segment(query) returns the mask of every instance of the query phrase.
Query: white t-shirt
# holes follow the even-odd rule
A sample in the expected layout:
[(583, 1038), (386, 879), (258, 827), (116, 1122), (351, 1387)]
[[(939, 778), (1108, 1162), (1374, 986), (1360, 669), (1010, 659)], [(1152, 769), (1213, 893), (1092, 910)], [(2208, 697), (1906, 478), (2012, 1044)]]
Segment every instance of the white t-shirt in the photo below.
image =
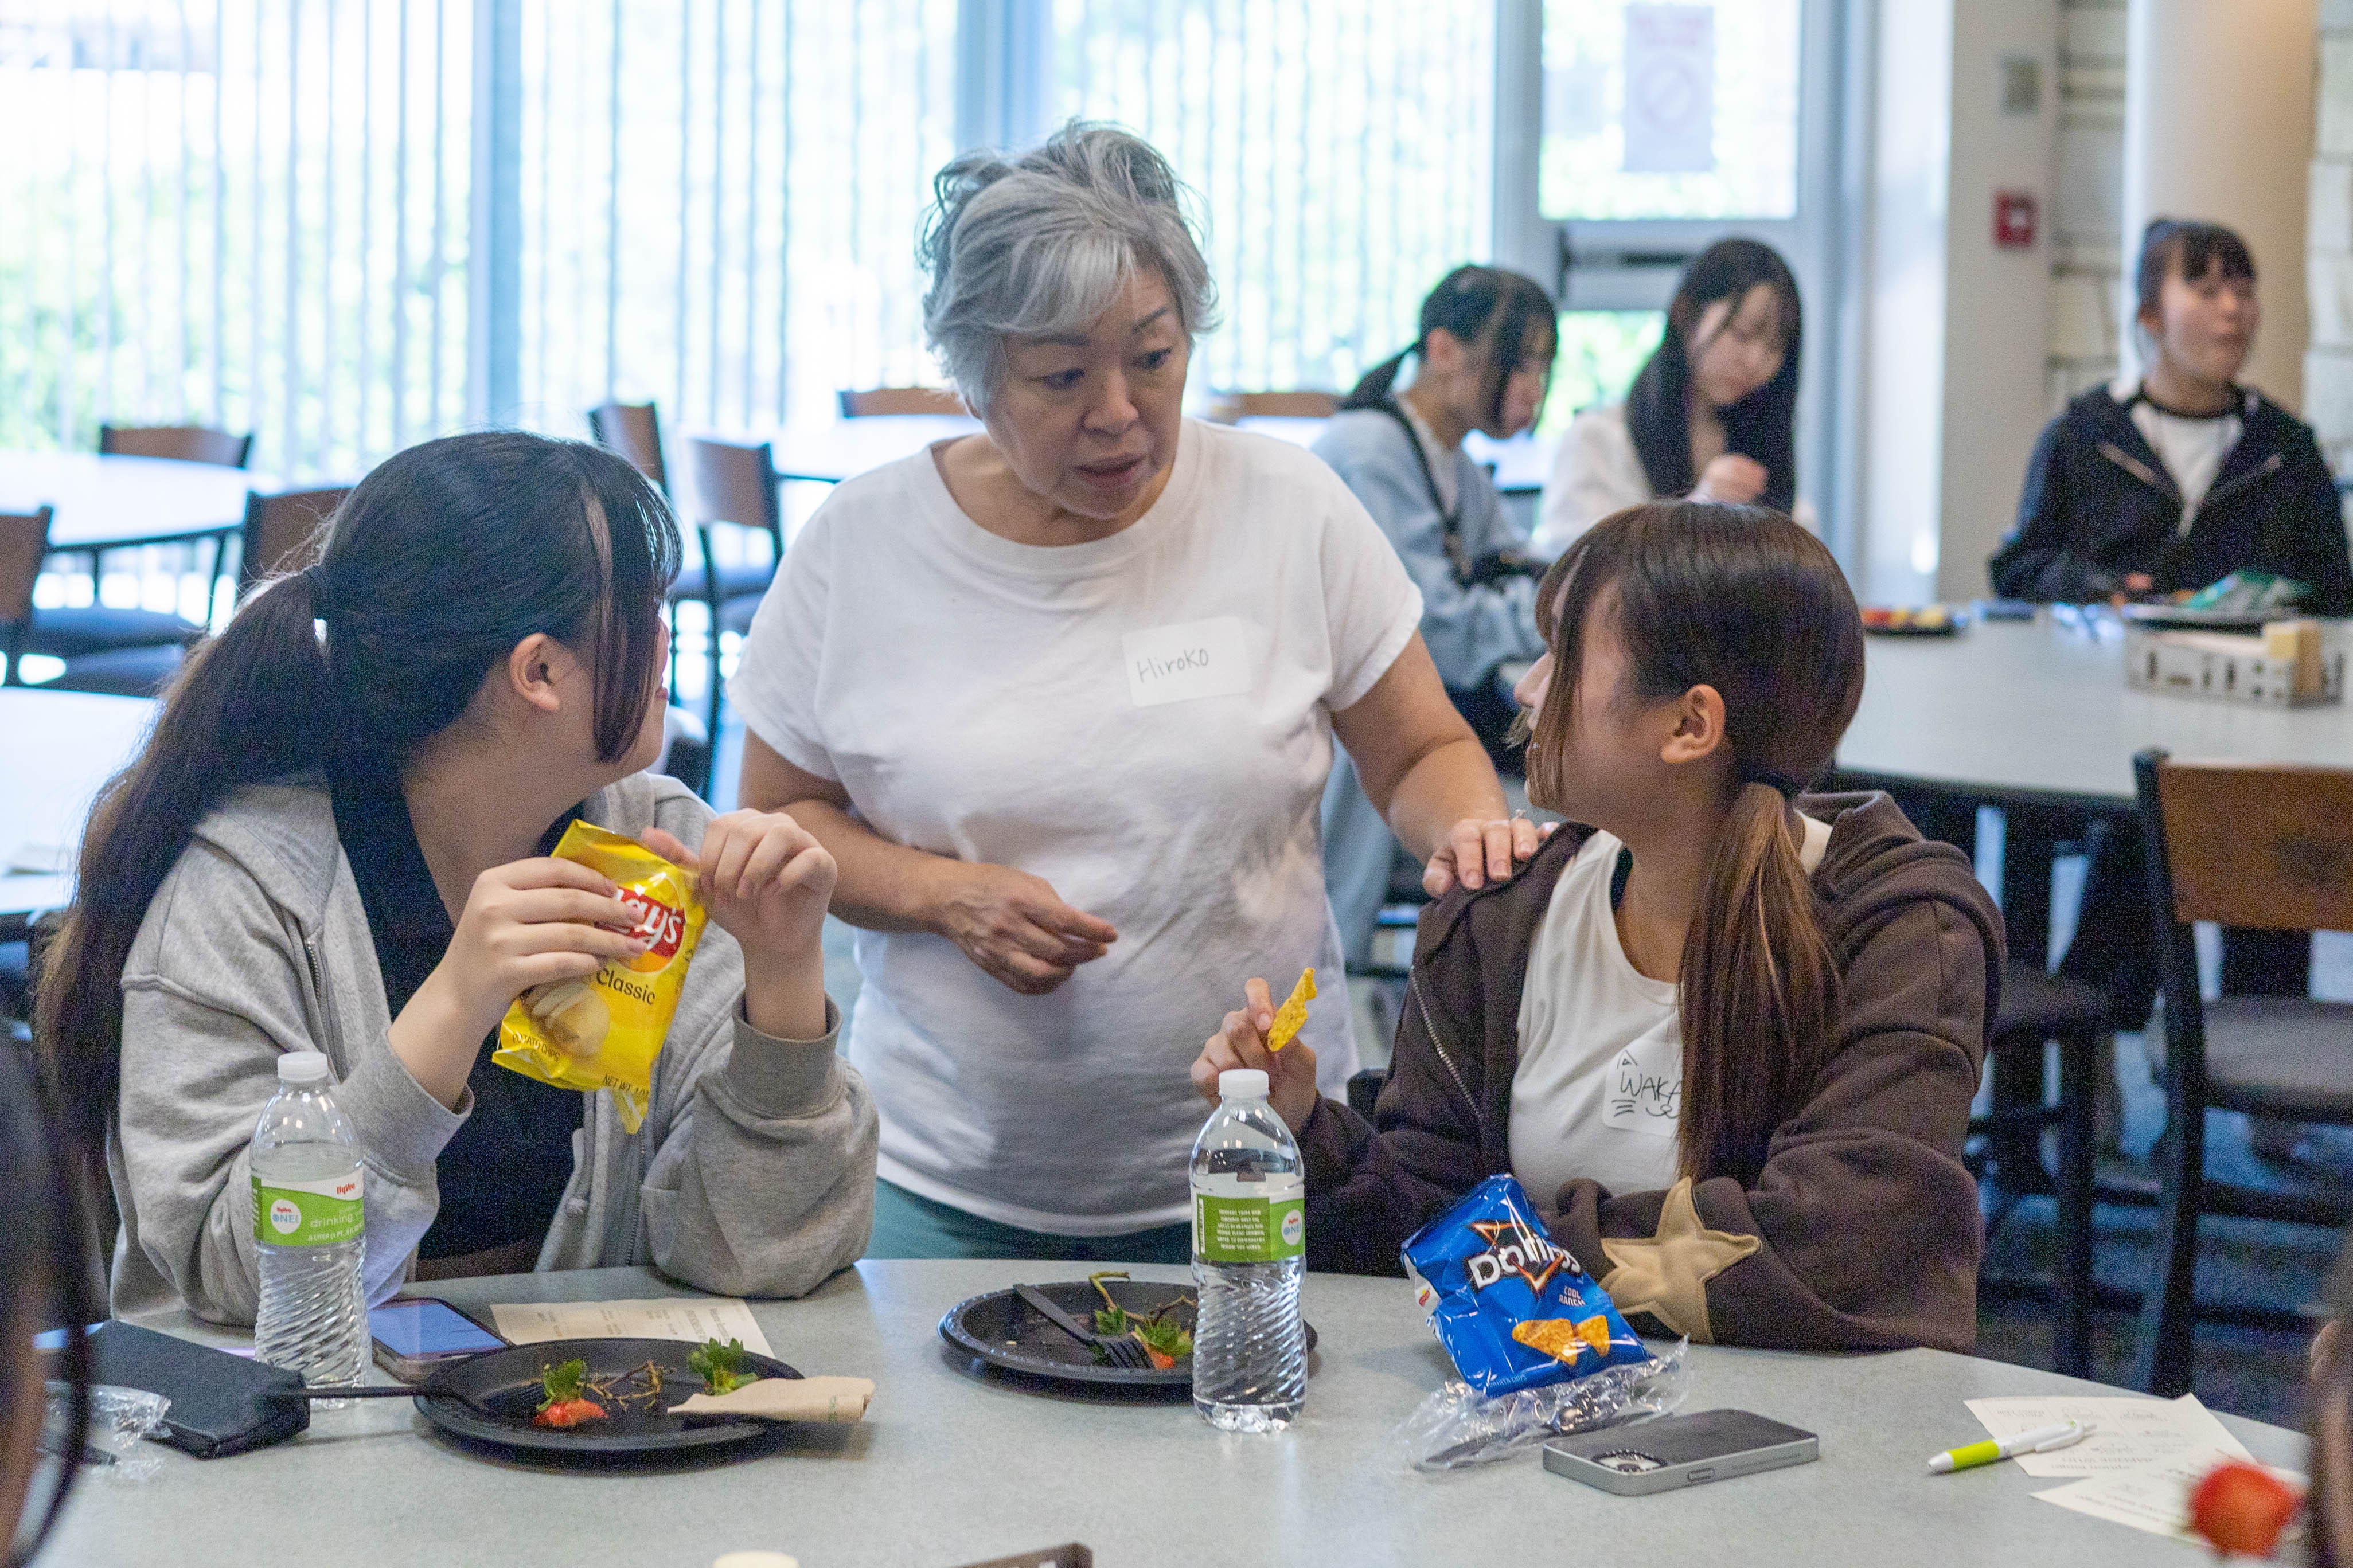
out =
[(863, 981), (848, 1046), (882, 1114), (881, 1175), (918, 1194), (1001, 1223), (1066, 1235), (1113, 1235), (1187, 1219), (1187, 1156), (1206, 1114), (1187, 1069), (1254, 974), (1282, 994), (1309, 963), (1328, 979), (1303, 1037), (1317, 1052), (1321, 1087), (1337, 1096), (1356, 1065), (1336, 934), (1323, 887), (1317, 808), (1334, 755), (1330, 714), (1363, 698), (1415, 634), (1421, 601), (1384, 536), (1335, 474), (1303, 447), (1187, 420), (1166, 490), (1142, 520), (1109, 539), (1058, 548), (1021, 545), (986, 531), (958, 510), (928, 451), (839, 485), (797, 537), (752, 626), (731, 694), (753, 731), (797, 768), (841, 783), (860, 817), (886, 839), (947, 857), (1024, 869), (1120, 932), (1109, 952), (1042, 997), (1016, 994), (940, 936), (859, 931), (855, 949)]
[[(1683, 1072), (1679, 984), (1652, 979), (1636, 970), (1622, 950), (1610, 901), (1611, 886), (1622, 845), (1610, 834), (1596, 831), (1565, 868), (1533, 940), (1517, 1020), (1519, 1057), (1513, 1081), (1507, 1141), (1514, 1173), (1540, 1207), (1549, 1211), (1565, 1182), (1590, 1178), (1613, 1194), (1660, 1190), (1675, 1181)], [(1810, 873), (1820, 864), (1831, 833), (1828, 825), (1805, 817), (1801, 863)]]
[(2137, 387), (2119, 383), (2124, 390), (2110, 389), (2118, 401), (2130, 402), (2129, 416), (2178, 487), (2183, 503), (2176, 531), (2186, 535), (2227, 454), (2236, 446), (2243, 432), (2243, 421), (2235, 408), (2210, 416), (2184, 416), (2163, 410), (2144, 398), (2133, 402)]

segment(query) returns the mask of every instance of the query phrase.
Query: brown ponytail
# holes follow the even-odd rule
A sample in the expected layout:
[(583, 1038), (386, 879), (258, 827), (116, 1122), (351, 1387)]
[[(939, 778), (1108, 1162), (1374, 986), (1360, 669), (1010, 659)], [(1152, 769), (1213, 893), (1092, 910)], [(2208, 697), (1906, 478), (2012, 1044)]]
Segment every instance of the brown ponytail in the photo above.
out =
[(1631, 697), (1655, 702), (1707, 684), (1723, 697), (1736, 769), (1728, 811), (1709, 858), (1704, 897), (1684, 939), (1680, 1005), (1684, 1062), (1679, 1160), (1683, 1175), (1754, 1177), (1773, 1131), (1809, 1094), (1839, 1024), (1839, 979), (1788, 799), (1826, 770), (1862, 693), (1863, 655), (1859, 611), (1843, 574), (1825, 547), (1785, 516), (1763, 509), (1676, 501), (1630, 508), (1596, 525), (1554, 564), (1538, 598), (1554, 612), (1549, 645), (1560, 672), (1535, 723), (1527, 758), (1531, 799), (1538, 805), (1564, 797), (1562, 772), (1588, 612), (1612, 587)]

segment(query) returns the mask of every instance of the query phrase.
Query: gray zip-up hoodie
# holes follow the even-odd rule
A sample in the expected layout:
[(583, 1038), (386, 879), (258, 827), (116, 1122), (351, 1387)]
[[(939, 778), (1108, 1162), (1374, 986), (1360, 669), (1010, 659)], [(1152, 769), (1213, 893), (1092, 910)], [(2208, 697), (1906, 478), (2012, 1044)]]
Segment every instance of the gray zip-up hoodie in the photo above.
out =
[[(438, 1208), (436, 1159), (473, 1108), (470, 1090), (452, 1111), (422, 1090), (389, 1047), (389, 1012), (362, 898), (340, 843), (324, 779), (312, 777), (244, 789), (205, 819), (150, 906), (123, 972), (121, 1092), (107, 1160), (122, 1221), (112, 1272), (112, 1310), (121, 1316), (185, 1306), (206, 1320), (249, 1325), (258, 1306), (258, 1267), (248, 1146), (284, 1051), (320, 1049), (333, 1066), (336, 1100), (353, 1123), (365, 1155), (365, 1283), (372, 1304), (396, 1292)], [(543, 1270), (649, 1263), (694, 1287), (726, 1295), (799, 1296), (862, 1254), (871, 1223), (878, 1119), (860, 1077), (834, 1055), (838, 1015), (828, 1003), (827, 1038), (800, 1043), (765, 1037), (742, 1018), (742, 950), (713, 922), (701, 938), (657, 1071), (649, 1112), (637, 1135), (623, 1132), (607, 1094), (592, 1093), (574, 1144), (574, 1171), (536, 1264)], [(640, 773), (588, 799), (586, 819), (632, 837), (658, 826), (696, 848), (712, 813), (676, 780)]]

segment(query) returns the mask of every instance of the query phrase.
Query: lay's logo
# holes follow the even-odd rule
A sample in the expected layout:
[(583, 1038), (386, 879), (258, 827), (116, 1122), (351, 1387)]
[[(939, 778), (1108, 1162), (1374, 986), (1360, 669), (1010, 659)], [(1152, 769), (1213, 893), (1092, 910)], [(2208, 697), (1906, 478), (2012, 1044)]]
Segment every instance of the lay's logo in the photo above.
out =
[(630, 933), (649, 940), (648, 950), (627, 965), (632, 972), (652, 973), (666, 968), (677, 953), (685, 931), (686, 917), (681, 902), (665, 878), (638, 888), (623, 887), (619, 896), (635, 921)]

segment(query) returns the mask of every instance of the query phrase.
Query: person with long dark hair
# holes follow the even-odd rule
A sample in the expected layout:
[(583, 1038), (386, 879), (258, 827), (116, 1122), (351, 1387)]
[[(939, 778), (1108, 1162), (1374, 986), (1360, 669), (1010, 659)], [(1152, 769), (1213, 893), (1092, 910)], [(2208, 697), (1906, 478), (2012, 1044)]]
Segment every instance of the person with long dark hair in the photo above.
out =
[(1796, 493), (1794, 424), (1802, 349), (1802, 313), (1796, 279), (1783, 258), (1762, 242), (1738, 237), (1717, 241), (1690, 261), (1672, 296), (1661, 342), (1637, 376), (1622, 404), (1581, 410), (1557, 446), (1540, 510), (1535, 546), (1555, 555), (1600, 518), (1647, 500), (1681, 499), (1762, 505), (1808, 521), (1810, 512)]
[(1924, 839), (1884, 795), (1812, 795), (1860, 701), (1865, 668), (1859, 610), (1828, 549), (1787, 517), (1757, 508), (1646, 503), (1580, 536), (1541, 586), (1549, 647), (1518, 689), (1532, 719), (1530, 800), (1570, 818), (1517, 879), (1448, 897), (1425, 915), (1392, 1064), (1369, 1121), (1315, 1093), (1313, 1060), (1263, 1048), (1273, 1008), (1261, 978), (1194, 1065), (1204, 1095), (1229, 1067), (1267, 1070), (1272, 1106), (1298, 1133), (1305, 1163), (1310, 1268), (1394, 1273), (1402, 1241), (1490, 1174), (1514, 1173), (1546, 1215), (1555, 1237), (1628, 1310), (1695, 1340), (1809, 1349), (1972, 1346), (1980, 1226), (1975, 1184), (1959, 1158), (2003, 963), (2001, 921), (1958, 850)]
[[(87, 1142), (103, 1144), (121, 1216), (111, 1288), (118, 1315), (183, 1305), (218, 1322), (253, 1321), (259, 1269), (247, 1146), (284, 1051), (323, 1051), (364, 1151), (365, 1288), (374, 1301), (417, 1278), (646, 1263), (719, 1294), (797, 1295), (860, 1255), (871, 1219), (876, 1119), (858, 1076), (836, 1058), (818, 936), (835, 874), (829, 855), (786, 816), (749, 811), (717, 816), (675, 780), (645, 773), (662, 740), (663, 593), (679, 563), (678, 528), (660, 496), (620, 458), (593, 447), (509, 431), (433, 440), (394, 456), (365, 477), (331, 521), (318, 563), (266, 585), (183, 669), (140, 756), (100, 793), (83, 839), (75, 901), (42, 971), (35, 1027)], [(710, 919), (686, 977), (642, 1128), (626, 1131), (608, 1096), (558, 1089), (491, 1064), (497, 1025), (518, 994), (644, 951), (614, 885), (549, 850), (575, 818), (626, 835), (698, 873)]]
[[(1537, 658), (1543, 647), (1533, 612), (1535, 578), (1542, 572), (1484, 468), (1462, 449), (1471, 430), (1504, 440), (1533, 426), (1541, 413), (1558, 341), (1552, 302), (1535, 280), (1504, 268), (1468, 264), (1451, 270), (1422, 301), (1415, 342), (1366, 373), (1313, 447), (1366, 506), (1422, 594), (1421, 635), (1451, 699), (1501, 767), (1511, 761), (1505, 742), (1516, 712), (1496, 683), (1499, 665)], [(1323, 803), (1325, 883), (1349, 962), (1365, 960), (1398, 844), (1344, 754), (1335, 763)], [(1402, 391), (1396, 384), (1409, 360), (1414, 373)]]
[[(12, 1568), (29, 1563), (54, 1527), (81, 1466), (95, 1379), (92, 1348), (79, 1330), (105, 1315), (98, 1300), (81, 1197), (83, 1163), (71, 1160), (32, 1061), (12, 1043), (0, 1043), (0, 1564)], [(39, 1468), (38, 1443), (48, 1402), (44, 1382), (53, 1379), (65, 1385), (65, 1422), (51, 1444), (60, 1457), (42, 1495), (36, 1492)], [(69, 1329), (52, 1364), (45, 1365), (36, 1337), (53, 1328)]]

